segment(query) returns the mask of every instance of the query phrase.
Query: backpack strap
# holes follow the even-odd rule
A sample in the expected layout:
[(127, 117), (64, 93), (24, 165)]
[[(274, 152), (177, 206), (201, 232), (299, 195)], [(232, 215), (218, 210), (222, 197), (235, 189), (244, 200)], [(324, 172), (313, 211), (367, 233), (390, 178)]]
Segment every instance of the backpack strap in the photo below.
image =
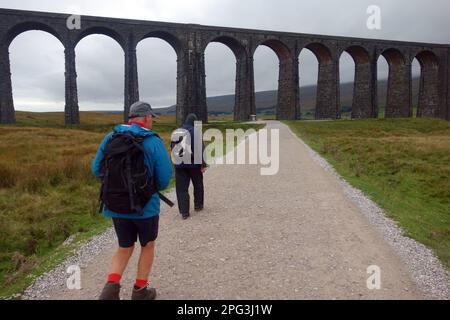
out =
[(100, 204), (99, 211), (100, 213), (104, 210), (105, 206), (103, 199), (107, 192), (108, 186), (109, 168), (109, 157), (105, 159), (105, 170), (104, 181), (101, 185), (100, 196)]
[[(152, 179), (154, 182), (154, 189), (158, 195), (160, 199), (161, 200), (167, 204), (168, 206), (172, 207), (175, 205), (171, 200), (166, 197), (160, 192), (157, 189), (156, 182), (154, 178), (155, 176), (154, 172), (152, 175)], [(142, 144), (147, 138), (155, 136), (160, 139), (161, 139), (159, 135), (156, 133), (154, 131), (152, 135), (147, 135), (142, 137), (141, 141), (138, 141), (134, 140), (133, 143), (140, 149), (145, 153), (145, 151), (142, 145)], [(144, 210), (141, 208), (135, 208), (137, 209)], [(133, 203), (132, 206), (134, 207)], [(130, 134), (133, 136), (131, 133)]]
[(129, 154), (129, 152), (126, 156), (125, 165), (125, 171), (127, 182), (126, 184), (128, 188), (128, 190), (130, 201), (130, 208), (134, 209), (135, 207), (133, 199), (132, 181), (131, 172), (131, 158)]
[[(156, 185), (156, 180), (154, 179), (155, 175), (153, 172), (152, 177), (153, 182), (154, 180), (154, 187), (156, 192), (161, 200), (167, 204), (168, 206), (173, 207), (174, 205), (174, 203), (169, 199), (162, 194), (158, 189)], [(156, 133), (155, 133), (152, 135), (144, 136), (144, 138), (142, 142), (147, 138), (150, 137), (155, 136), (160, 139), (161, 139), (159, 135)]]
[(159, 191), (157, 192), (161, 200), (171, 207), (175, 206), (174, 205), (174, 204), (171, 200), (166, 197), (161, 193)]

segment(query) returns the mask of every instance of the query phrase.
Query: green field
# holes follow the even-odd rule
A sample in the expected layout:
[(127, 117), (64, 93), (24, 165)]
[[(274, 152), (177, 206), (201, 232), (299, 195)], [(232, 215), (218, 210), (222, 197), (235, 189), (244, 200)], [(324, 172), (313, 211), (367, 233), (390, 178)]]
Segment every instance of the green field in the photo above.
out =
[(290, 128), (315, 150), (325, 157), (350, 184), (363, 191), (386, 211), (387, 215), (399, 223), (408, 236), (424, 244), (433, 250), (446, 266), (450, 268), (450, 122), (443, 120), (414, 118), (416, 119), (393, 119), (347, 120), (314, 122), (286, 121)]
[[(54, 266), (86, 240), (110, 226), (110, 221), (98, 213), (98, 199), (99, 183), (91, 173), (90, 166), (99, 144), (106, 134), (116, 124), (122, 121), (121, 115), (81, 112), (81, 125), (67, 127), (63, 125), (63, 113), (37, 113), (17, 112), (17, 125), (0, 125), (0, 297), (6, 297), (22, 291), (31, 283), (34, 278)], [(154, 127), (168, 147), (170, 134), (177, 127), (173, 117), (166, 116), (157, 119)], [(245, 130), (251, 127), (260, 129), (261, 125), (223, 122), (217, 123), (212, 122), (204, 126), (204, 129), (215, 127), (222, 131), (228, 128), (241, 128)], [(68, 246), (60, 246), (70, 235), (75, 239)]]

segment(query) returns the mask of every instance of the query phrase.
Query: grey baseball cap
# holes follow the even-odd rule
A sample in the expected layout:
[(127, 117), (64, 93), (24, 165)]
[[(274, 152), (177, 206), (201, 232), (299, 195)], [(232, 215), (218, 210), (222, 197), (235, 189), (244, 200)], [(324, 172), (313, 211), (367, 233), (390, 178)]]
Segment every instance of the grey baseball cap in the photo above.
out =
[(148, 103), (141, 101), (137, 101), (131, 105), (129, 113), (129, 118), (143, 117), (149, 115), (154, 116), (152, 117), (157, 117), (156, 113), (153, 110), (149, 103)]

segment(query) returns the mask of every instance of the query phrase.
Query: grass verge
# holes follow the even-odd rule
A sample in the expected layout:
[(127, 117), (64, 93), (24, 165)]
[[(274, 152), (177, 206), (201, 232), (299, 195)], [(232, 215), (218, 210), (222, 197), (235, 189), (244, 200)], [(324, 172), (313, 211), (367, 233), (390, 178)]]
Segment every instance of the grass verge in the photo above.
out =
[(446, 267), (450, 268), (450, 122), (437, 119), (382, 119), (327, 121), (319, 122), (285, 121), (293, 131), (322, 156), (352, 185), (361, 190), (383, 208), (388, 216), (398, 222), (408, 236), (431, 248), (441, 260)]

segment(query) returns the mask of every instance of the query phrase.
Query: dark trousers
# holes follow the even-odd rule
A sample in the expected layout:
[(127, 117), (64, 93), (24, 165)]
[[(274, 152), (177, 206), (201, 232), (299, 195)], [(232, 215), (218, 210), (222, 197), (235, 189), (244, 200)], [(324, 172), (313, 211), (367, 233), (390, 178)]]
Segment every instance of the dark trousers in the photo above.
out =
[(203, 208), (204, 198), (203, 173), (200, 168), (175, 168), (176, 180), (176, 190), (178, 206), (180, 214), (189, 214), (190, 199), (188, 191), (191, 179), (193, 184), (194, 190), (194, 208)]

